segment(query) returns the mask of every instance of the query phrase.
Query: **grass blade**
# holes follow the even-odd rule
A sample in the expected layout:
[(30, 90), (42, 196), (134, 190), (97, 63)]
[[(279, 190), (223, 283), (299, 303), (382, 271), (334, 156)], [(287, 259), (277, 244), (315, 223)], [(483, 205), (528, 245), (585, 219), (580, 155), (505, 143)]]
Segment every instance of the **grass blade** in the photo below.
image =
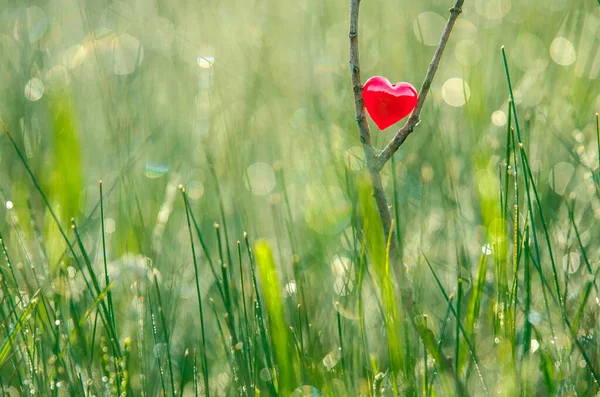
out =
[[(485, 279), (487, 271), (487, 256), (483, 254), (480, 258), (477, 276), (475, 283), (472, 289), (472, 294), (469, 300), (468, 307), (465, 319), (465, 326), (467, 337), (472, 339), (476, 323), (479, 319), (481, 303), (483, 296), (483, 288), (485, 284)], [(465, 341), (461, 344), (460, 355), (460, 360), (458, 360), (457, 370), (460, 375), (463, 371), (467, 356), (466, 355), (468, 348)]]
[[(99, 181), (100, 207), (101, 219), (102, 241), (102, 245), (103, 261), (105, 277), (105, 286), (110, 286), (110, 278), (108, 272), (106, 249), (105, 217), (104, 213), (103, 186), (102, 181)], [(112, 297), (112, 294), (109, 288), (107, 297), (108, 307), (109, 314), (112, 322), (112, 327), (116, 330), (116, 322)]]
[[(198, 304), (199, 315), (201, 331), (202, 359), (203, 361), (202, 366), (204, 386), (204, 389), (206, 397), (210, 397), (209, 373), (208, 368), (208, 362), (206, 350), (206, 338), (204, 322), (204, 318), (202, 300), (202, 296), (200, 287), (198, 266), (197, 262), (191, 222), (191, 211), (188, 204), (186, 192), (181, 184), (179, 188), (182, 194), (184, 202), (188, 229), (190, 241), (191, 252), (193, 260), (195, 278), (195, 282)], [(194, 351), (194, 362), (196, 359), (196, 354)]]
[(13, 348), (13, 344), (18, 334), (31, 314), (34, 308), (36, 307), (38, 299), (37, 300), (38, 290), (32, 298), (19, 318), (13, 329), (9, 333), (0, 347), (0, 368), (3, 367), (10, 353)]
[[(450, 309), (458, 324), (467, 346), (470, 354), (474, 361), (476, 370), (478, 374), (486, 395), (489, 396), (489, 390), (483, 377), (480, 369), (481, 367), (479, 359), (475, 353), (475, 350), (470, 340), (464, 327), (457, 316), (457, 313), (453, 306), (450, 306)], [(441, 292), (445, 300), (449, 305), (450, 299), (443, 286), (440, 280), (428, 259), (424, 256), (426, 262), (435, 280), (437, 285)]]
[(289, 395), (293, 391), (295, 386), (294, 372), (289, 360), (291, 353), (288, 338), (287, 328), (284, 320), (283, 303), (280, 289), (281, 289), (276, 267), (271, 249), (266, 241), (260, 240), (255, 243), (256, 262), (262, 282), (263, 289), (269, 321), (270, 334), (272, 339), (272, 344), (278, 369), (278, 394), (285, 396)]

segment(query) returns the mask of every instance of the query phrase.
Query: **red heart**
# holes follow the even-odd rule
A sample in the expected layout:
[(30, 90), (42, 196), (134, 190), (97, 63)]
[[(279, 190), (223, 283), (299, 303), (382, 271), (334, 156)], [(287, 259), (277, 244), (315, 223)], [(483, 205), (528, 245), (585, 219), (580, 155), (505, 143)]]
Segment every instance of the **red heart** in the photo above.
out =
[(380, 130), (384, 129), (399, 121), (411, 113), (417, 103), (417, 92), (413, 86), (409, 83), (403, 82), (392, 84), (385, 77), (375, 76), (368, 79), (363, 87), (362, 92), (364, 103), (369, 114)]

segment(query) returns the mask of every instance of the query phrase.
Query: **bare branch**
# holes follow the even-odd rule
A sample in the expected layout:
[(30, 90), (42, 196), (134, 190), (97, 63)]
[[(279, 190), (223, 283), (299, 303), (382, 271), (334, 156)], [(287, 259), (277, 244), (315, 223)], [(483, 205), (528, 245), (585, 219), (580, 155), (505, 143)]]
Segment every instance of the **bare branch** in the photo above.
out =
[(419, 92), (417, 104), (414, 110), (402, 128), (400, 128), (381, 153), (377, 155), (374, 165), (375, 169), (379, 171), (393, 155), (413, 131), (420, 121), (420, 115), (423, 105), (428, 94), (434, 77), (436, 73), (443, 53), (453, 28), (457, 19), (462, 12), (462, 6), (465, 0), (457, 0), (455, 6), (450, 9), (450, 15), (435, 52)]
[[(389, 253), (390, 259), (395, 262), (397, 261), (396, 241), (393, 234), (391, 216), (383, 187), (380, 173), (381, 169), (418, 123), (420, 112), (439, 64), (444, 49), (451, 31), (458, 16), (462, 11), (463, 0), (458, 0), (454, 8), (450, 9), (451, 14), (420, 91), (418, 101), (415, 109), (405, 125), (398, 132), (382, 153), (376, 156), (372, 144), (369, 127), (366, 118), (361, 83), (358, 38), (358, 21), (360, 0), (350, 0), (350, 28), (349, 32), (350, 46), (350, 66), (355, 105), (355, 115), (370, 177), (373, 187), (373, 192), (384, 231), (385, 240), (390, 242)], [(414, 300), (414, 294), (403, 270), (401, 268), (397, 275), (400, 279), (400, 290), (401, 298), (409, 319), (418, 332), (419, 328), (416, 323), (417, 313)], [(444, 357), (440, 363), (442, 370), (452, 377), (457, 387), (457, 391), (460, 396), (467, 395), (467, 391), (454, 369), (451, 359)]]
[(350, 65), (352, 80), (352, 86), (354, 95), (356, 120), (359, 128), (359, 136), (367, 157), (367, 161), (375, 158), (368, 123), (366, 117), (366, 113), (362, 93), (362, 86), (360, 72), (360, 63), (358, 41), (358, 21), (360, 0), (351, 0), (349, 37), (350, 41)]
[[(387, 239), (391, 229), (391, 217), (379, 171), (375, 166), (375, 157), (368, 125), (362, 93), (362, 87), (360, 73), (360, 65), (358, 41), (358, 21), (360, 0), (351, 0), (349, 37), (350, 41), (350, 66), (355, 105), (355, 115), (359, 130), (359, 135), (365, 155), (367, 166), (373, 187), (373, 191), (376, 201), (378, 210), (384, 231), (385, 238)], [(392, 239), (393, 243), (395, 249), (395, 239)]]

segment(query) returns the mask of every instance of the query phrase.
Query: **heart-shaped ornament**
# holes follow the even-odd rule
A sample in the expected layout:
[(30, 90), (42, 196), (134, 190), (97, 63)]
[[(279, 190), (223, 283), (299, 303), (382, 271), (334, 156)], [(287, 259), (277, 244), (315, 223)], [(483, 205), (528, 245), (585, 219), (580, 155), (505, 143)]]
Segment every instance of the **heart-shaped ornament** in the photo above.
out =
[(368, 79), (364, 85), (362, 91), (363, 98), (365, 106), (370, 116), (381, 131), (392, 125), (409, 115), (415, 107), (417, 103), (417, 90), (409, 83), (403, 81), (392, 85), (386, 77), (375, 76)]

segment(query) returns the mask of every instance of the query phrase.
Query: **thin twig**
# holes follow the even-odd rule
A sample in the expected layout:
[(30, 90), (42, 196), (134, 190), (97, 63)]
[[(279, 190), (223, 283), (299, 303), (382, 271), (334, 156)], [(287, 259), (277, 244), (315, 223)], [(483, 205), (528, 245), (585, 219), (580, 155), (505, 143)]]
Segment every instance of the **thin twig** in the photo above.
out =
[[(414, 111), (405, 124), (380, 154), (376, 155), (372, 144), (369, 127), (366, 118), (360, 74), (359, 47), (358, 42), (358, 24), (360, 0), (350, 0), (350, 27), (349, 31), (350, 47), (350, 66), (355, 105), (355, 116), (359, 130), (359, 135), (365, 155), (366, 162), (373, 188), (373, 192), (384, 231), (385, 240), (391, 242), (387, 253), (392, 261), (397, 261), (396, 239), (393, 234), (391, 216), (382, 183), (380, 172), (382, 168), (408, 136), (419, 122), (419, 115), (436, 72), (444, 49), (456, 20), (462, 11), (463, 0), (458, 0), (454, 7), (450, 11), (450, 16), (435, 53), (420, 91), (418, 101)], [(414, 294), (404, 272), (402, 268), (398, 273), (400, 280), (400, 290), (401, 298), (408, 316), (413, 325), (419, 330), (415, 321), (417, 312), (414, 300)], [(468, 394), (464, 385), (453, 367), (452, 361), (445, 356), (440, 364), (445, 372), (452, 377), (457, 387), (458, 394), (462, 396)]]
[(379, 171), (394, 154), (420, 122), (420, 114), (424, 103), (439, 65), (442, 55), (446, 46), (452, 30), (458, 17), (462, 12), (462, 6), (465, 0), (457, 0), (455, 6), (450, 9), (450, 16), (447, 22), (432, 60), (430, 64), (426, 75), (419, 92), (417, 104), (414, 110), (402, 128), (400, 128), (381, 153), (377, 155), (374, 164), (374, 168)]
[(358, 21), (360, 0), (351, 0), (350, 17), (350, 29), (349, 33), (350, 43), (350, 65), (352, 77), (352, 81), (355, 103), (356, 120), (358, 124), (361, 142), (364, 146), (366, 154), (368, 154), (367, 160), (373, 157), (373, 148), (369, 128), (365, 114), (365, 108), (362, 93), (362, 85), (360, 75), (360, 66), (358, 40)]
[[(376, 158), (372, 144), (369, 127), (367, 122), (365, 108), (362, 93), (362, 87), (360, 73), (360, 68), (358, 38), (358, 21), (360, 0), (351, 0), (350, 15), (350, 28), (349, 32), (350, 46), (350, 66), (352, 78), (352, 83), (354, 95), (356, 120), (359, 128), (360, 139), (362, 144), (373, 188), (379, 214), (384, 230), (386, 241), (391, 228), (391, 217), (381, 178), (379, 171), (375, 166), (375, 162)], [(394, 238), (391, 249), (395, 252), (396, 243)]]

